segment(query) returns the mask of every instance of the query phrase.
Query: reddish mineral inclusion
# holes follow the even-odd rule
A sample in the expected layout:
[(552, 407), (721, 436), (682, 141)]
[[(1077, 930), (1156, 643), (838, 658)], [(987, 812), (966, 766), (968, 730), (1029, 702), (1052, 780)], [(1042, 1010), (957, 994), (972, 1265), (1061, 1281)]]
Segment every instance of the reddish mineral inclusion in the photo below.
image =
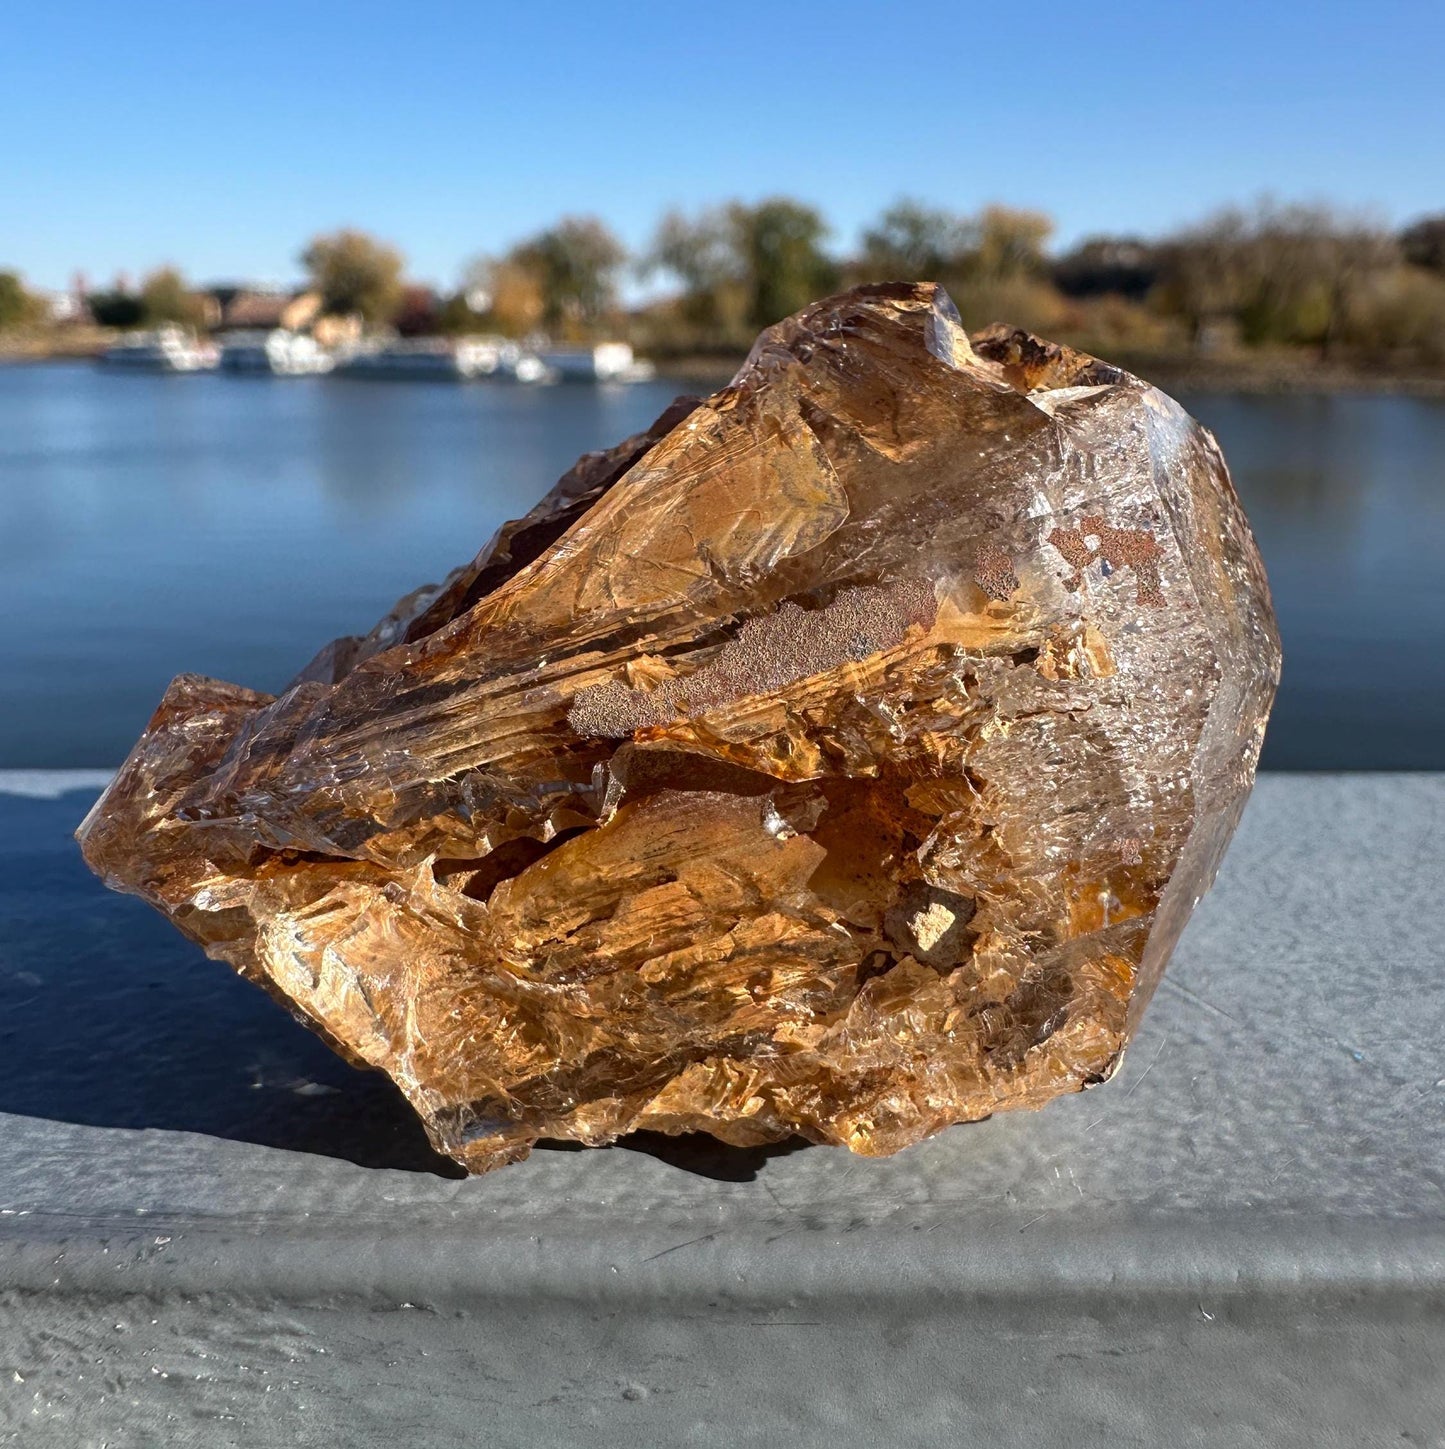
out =
[(175, 680), (121, 772), (79, 831), (87, 861), (110, 885), (143, 896), (214, 957), (266, 988), (349, 1059), (390, 1073), (444, 1151), (475, 1172), (523, 1157), (540, 1137), (602, 1143), (639, 1127), (758, 1144), (794, 1135), (887, 1155), (949, 1125), (1089, 1086), (1110, 1076), (1191, 910), (1209, 884), (1248, 794), (1281, 659), (1264, 571), (1215, 440), (1166, 396), (1114, 366), (1000, 326), (969, 338), (941, 288), (900, 284), (856, 289), (764, 331), (734, 383), (705, 401), (679, 400), (648, 433), (582, 459), (538, 506), (443, 584), (408, 596), (368, 636), (331, 643), (279, 698), (191, 675)]

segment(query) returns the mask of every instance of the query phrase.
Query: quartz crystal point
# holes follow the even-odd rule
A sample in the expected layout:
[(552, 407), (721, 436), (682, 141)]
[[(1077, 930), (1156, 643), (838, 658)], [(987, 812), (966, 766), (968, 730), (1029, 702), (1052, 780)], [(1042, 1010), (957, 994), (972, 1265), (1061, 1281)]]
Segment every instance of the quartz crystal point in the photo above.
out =
[(476, 1172), (522, 1157), (540, 1137), (604, 1143), (630, 1130), (703, 1131), (745, 1146), (796, 1135), (885, 1155), (952, 1124), (1089, 1086), (1110, 1076), (1192, 908), (1209, 884), (1250, 788), (1281, 659), (1263, 568), (1215, 440), (1167, 396), (1111, 365), (1001, 326), (970, 338), (936, 285), (860, 287), (765, 330), (733, 383), (705, 401), (679, 400), (649, 432), (580, 462), (545, 499), (446, 582), (407, 597), (367, 636), (330, 644), (279, 697), (181, 675), (79, 835), (89, 864), (111, 885), (146, 898), (208, 952), (269, 991), (350, 1060), (389, 1072), (443, 1151)]

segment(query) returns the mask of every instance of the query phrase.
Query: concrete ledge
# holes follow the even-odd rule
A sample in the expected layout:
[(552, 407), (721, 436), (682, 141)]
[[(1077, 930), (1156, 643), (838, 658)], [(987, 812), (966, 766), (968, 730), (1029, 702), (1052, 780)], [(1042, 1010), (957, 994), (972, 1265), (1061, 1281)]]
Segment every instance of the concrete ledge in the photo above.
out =
[(475, 1182), (443, 1176), (382, 1082), (342, 1067), (262, 996), (177, 941), (147, 911), (90, 883), (67, 838), (99, 780), (0, 773), (0, 1439), (30, 1445), (708, 1444), (1345, 1445), (1445, 1443), (1445, 776), (1264, 776), (1214, 892), (1201, 906), (1121, 1072), (1110, 1084), (1037, 1113), (1001, 1116), (877, 1163), (822, 1149), (741, 1153), (704, 1143), (644, 1140), (597, 1152), (552, 1151)]

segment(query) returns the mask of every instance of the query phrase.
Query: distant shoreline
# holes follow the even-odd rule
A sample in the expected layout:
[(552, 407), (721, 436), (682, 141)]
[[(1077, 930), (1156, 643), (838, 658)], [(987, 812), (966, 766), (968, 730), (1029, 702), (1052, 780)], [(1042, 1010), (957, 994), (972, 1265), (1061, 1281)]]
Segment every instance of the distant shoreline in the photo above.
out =
[[(1205, 356), (1119, 353), (1108, 355), (1106, 359), (1171, 393), (1221, 392), (1248, 395), (1396, 395), (1445, 399), (1445, 373), (1349, 363), (1324, 363), (1289, 354)], [(87, 329), (64, 337), (26, 336), (0, 339), (0, 367), (93, 360), (114, 338), (111, 332)], [(744, 361), (744, 353), (733, 356), (710, 355), (659, 359), (656, 364), (658, 379), (708, 393), (726, 385)]]
[[(1278, 357), (1199, 358), (1172, 354), (1146, 356), (1115, 353), (1105, 359), (1170, 393), (1220, 392), (1251, 395), (1397, 395), (1445, 399), (1445, 373), (1366, 368), (1359, 365), (1325, 364), (1300, 358)], [(740, 355), (734, 359), (707, 357), (658, 360), (657, 378), (711, 391), (726, 385), (745, 359)]]

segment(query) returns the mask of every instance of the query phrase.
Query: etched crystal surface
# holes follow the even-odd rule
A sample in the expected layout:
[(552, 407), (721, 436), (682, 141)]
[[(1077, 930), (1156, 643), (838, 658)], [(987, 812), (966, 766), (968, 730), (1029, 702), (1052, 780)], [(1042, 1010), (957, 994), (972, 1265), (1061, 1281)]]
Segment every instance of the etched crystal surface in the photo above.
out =
[(648, 433), (582, 460), (542, 502), (447, 581), (406, 598), (367, 636), (330, 644), (279, 697), (190, 675), (175, 680), (123, 769), (79, 831), (87, 861), (110, 884), (146, 898), (209, 952), (273, 993), (347, 1057), (391, 1073), (441, 1149), (474, 1171), (519, 1158), (542, 1136), (601, 1143), (632, 1129), (705, 1130), (738, 1145), (802, 1136), (886, 1155), (945, 1126), (1091, 1085), (1110, 1075), (1194, 904), (1209, 884), (1248, 792), (1281, 660), (1263, 569), (1215, 440), (1161, 392), (1102, 362), (999, 326), (969, 339), (940, 288), (902, 284), (856, 289), (764, 331), (734, 383), (705, 401), (679, 400)]

